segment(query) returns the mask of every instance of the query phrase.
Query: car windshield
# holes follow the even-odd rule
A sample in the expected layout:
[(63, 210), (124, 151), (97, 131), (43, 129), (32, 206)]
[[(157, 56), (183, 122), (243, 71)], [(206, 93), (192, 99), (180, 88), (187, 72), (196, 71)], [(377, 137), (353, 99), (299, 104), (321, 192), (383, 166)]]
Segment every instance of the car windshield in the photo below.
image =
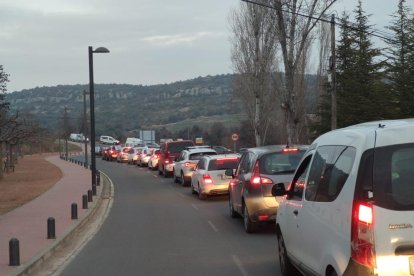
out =
[(232, 169), (236, 169), (239, 159), (240, 158), (221, 158), (213, 160), (212, 159), (209, 163), (208, 168), (209, 171), (221, 170)]
[(260, 173), (265, 174), (271, 175), (280, 174), (292, 174), (295, 170), (305, 151), (294, 151), (290, 152), (276, 152), (267, 154), (261, 157), (260, 162)]
[(197, 152), (199, 153), (194, 153), (190, 154), (189, 159), (190, 160), (200, 160), (203, 156), (208, 155), (217, 155), (217, 153), (215, 152)]

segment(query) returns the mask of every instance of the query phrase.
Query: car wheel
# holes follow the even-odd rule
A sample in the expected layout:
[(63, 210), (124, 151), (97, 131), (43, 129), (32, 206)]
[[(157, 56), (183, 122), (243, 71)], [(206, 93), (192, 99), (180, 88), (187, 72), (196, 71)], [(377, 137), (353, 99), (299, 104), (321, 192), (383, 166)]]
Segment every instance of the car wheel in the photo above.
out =
[(163, 171), (163, 175), (166, 179), (168, 176), (168, 174), (166, 170), (165, 171), (165, 167)]
[(179, 183), (180, 181), (179, 180), (176, 176), (174, 169), (173, 171), (173, 182), (175, 183)]
[(231, 195), (229, 192), (229, 209), (230, 217), (232, 218), (236, 218), (238, 216), (235, 210), (234, 209), (234, 208)]
[(162, 172), (159, 168), (158, 173), (160, 175), (162, 175)]
[(182, 187), (183, 186), (187, 186), (187, 182), (185, 180), (183, 173), (181, 173), (181, 180), (180, 178), (181, 182)]
[(338, 276), (338, 275), (335, 270), (332, 270), (329, 275), (330, 276)]
[(196, 194), (196, 192), (193, 185), (192, 184), (191, 182), (190, 186), (191, 184), (191, 190), (192, 194)]
[(246, 232), (249, 233), (254, 233), (256, 229), (255, 225), (251, 220), (249, 216), (248, 210), (246, 204), (244, 204), (243, 215), (244, 227)]
[(200, 186), (198, 183), (198, 197), (201, 201), (202, 200), (206, 199), (207, 196), (201, 192)]
[(281, 233), (277, 236), (278, 240), (278, 241), (279, 260), (281, 272), (283, 276), (288, 276), (294, 274), (295, 274), (295, 270), (288, 257), (284, 241), (282, 234)]

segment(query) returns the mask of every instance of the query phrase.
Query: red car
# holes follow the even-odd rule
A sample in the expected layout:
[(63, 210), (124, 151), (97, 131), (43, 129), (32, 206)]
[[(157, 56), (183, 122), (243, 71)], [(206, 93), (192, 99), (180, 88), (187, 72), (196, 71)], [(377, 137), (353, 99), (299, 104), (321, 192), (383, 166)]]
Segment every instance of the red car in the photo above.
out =
[(188, 147), (195, 146), (194, 142), (191, 140), (182, 140), (178, 141), (169, 141), (161, 144), (160, 152), (160, 156), (158, 165), (158, 169), (159, 175), (164, 175), (164, 177), (168, 177), (168, 176), (173, 174), (174, 159), (180, 155), (181, 151)]

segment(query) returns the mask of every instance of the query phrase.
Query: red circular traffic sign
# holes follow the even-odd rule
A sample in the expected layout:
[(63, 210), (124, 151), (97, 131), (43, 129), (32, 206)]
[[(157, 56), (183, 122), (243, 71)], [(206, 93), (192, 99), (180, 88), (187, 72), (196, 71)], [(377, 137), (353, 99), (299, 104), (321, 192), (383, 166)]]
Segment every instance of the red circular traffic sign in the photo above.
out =
[(232, 138), (233, 141), (237, 141), (239, 138), (238, 134), (237, 133), (233, 133), (231, 138)]

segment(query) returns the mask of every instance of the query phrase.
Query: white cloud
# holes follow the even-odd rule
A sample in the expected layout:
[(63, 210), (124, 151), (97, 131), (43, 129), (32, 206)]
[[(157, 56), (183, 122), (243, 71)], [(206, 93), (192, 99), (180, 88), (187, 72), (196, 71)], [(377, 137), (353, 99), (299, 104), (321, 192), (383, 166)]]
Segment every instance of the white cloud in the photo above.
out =
[(217, 36), (224, 36), (224, 33), (201, 32), (197, 32), (195, 33), (185, 34), (163, 35), (159, 35), (142, 38), (142, 41), (147, 42), (154, 46), (159, 46), (163, 47), (167, 46), (184, 45), (191, 46), (194, 42)]

